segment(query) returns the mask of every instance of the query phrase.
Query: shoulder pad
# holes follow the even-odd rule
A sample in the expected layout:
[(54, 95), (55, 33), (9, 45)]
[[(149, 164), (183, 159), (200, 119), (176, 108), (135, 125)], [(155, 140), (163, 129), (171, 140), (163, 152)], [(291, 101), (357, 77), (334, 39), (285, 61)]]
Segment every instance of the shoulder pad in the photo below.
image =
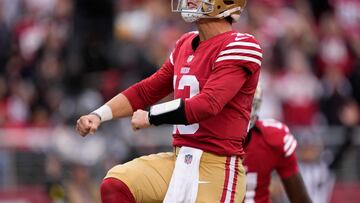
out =
[(253, 72), (260, 68), (262, 61), (263, 53), (262, 55), (262, 50), (259, 44), (256, 39), (252, 35), (240, 33), (232, 33), (229, 38), (224, 44), (215, 62), (215, 65), (220, 64), (226, 64), (230, 63), (240, 65), (238, 66), (244, 67)]
[(287, 157), (291, 155), (292, 155), (295, 150), (297, 145), (297, 141), (291, 133), (288, 127), (284, 124), (276, 120), (272, 119), (267, 119), (263, 120), (259, 120), (256, 122), (256, 126), (260, 131), (266, 143), (284, 156)]

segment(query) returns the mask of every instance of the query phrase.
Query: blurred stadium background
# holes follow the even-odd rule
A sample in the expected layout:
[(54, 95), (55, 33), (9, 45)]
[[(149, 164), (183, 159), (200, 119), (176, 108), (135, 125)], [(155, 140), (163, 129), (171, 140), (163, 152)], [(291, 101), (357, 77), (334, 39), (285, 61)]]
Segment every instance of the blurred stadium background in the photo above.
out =
[[(107, 170), (112, 166), (143, 154), (171, 149), (171, 128), (167, 126), (133, 133), (127, 119), (105, 123), (97, 134), (84, 139), (74, 133), (74, 124), (79, 115), (87, 113), (130, 85), (154, 72), (168, 56), (177, 38), (183, 33), (195, 29), (192, 25), (184, 23), (178, 14), (171, 13), (169, 0), (0, 0), (0, 203), (99, 203), (98, 185)], [(276, 118), (288, 124), (300, 143), (297, 152), (305, 182), (314, 203), (345, 203), (358, 202), (360, 198), (360, 131), (359, 125), (360, 83), (360, 0), (249, 0), (246, 11), (235, 27), (240, 31), (254, 34), (262, 45), (264, 52), (261, 80), (263, 84), (264, 94), (261, 116), (265, 118)], [(277, 203), (287, 202), (276, 175), (271, 189), (273, 201)]]

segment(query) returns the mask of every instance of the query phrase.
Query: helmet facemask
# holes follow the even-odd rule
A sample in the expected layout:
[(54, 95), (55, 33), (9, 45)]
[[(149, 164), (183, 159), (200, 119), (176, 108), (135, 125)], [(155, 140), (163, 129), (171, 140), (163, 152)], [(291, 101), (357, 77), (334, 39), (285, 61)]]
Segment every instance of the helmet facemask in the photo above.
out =
[[(237, 21), (241, 12), (245, 6), (247, 0), (197, 0), (193, 1), (185, 0), (177, 0), (178, 2), (176, 5), (174, 2), (175, 0), (172, 0), (172, 12), (180, 12), (183, 18), (187, 22), (194, 22), (202, 18), (224, 18), (230, 15), (236, 21)], [(188, 4), (198, 4), (193, 8), (189, 8)]]
[(178, 0), (178, 2), (176, 6), (174, 3), (175, 0), (172, 0), (171, 5), (172, 3), (172, 12), (180, 12), (183, 18), (186, 22), (194, 22), (200, 19), (200, 18), (204, 18), (205, 15), (211, 13), (213, 9), (213, 4), (210, 3), (209, 0), (200, 0), (197, 1), (200, 1), (195, 3), (198, 4), (197, 7), (191, 8), (188, 7), (189, 0)]

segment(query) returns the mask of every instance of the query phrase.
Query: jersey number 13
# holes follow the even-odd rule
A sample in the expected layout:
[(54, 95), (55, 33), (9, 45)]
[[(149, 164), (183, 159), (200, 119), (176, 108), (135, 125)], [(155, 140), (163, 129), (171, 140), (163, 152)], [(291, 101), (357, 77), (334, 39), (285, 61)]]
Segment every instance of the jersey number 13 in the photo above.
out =
[[(199, 94), (200, 90), (199, 82), (196, 77), (195, 75), (183, 75), (177, 76), (179, 75), (174, 75), (173, 83), (174, 89), (175, 90), (180, 91), (185, 89), (185, 87), (189, 87), (190, 91), (188, 96), (187, 94), (185, 99), (191, 98), (196, 95)], [(199, 125), (200, 124), (197, 123), (190, 125), (174, 125), (174, 128), (173, 133), (176, 133), (177, 131), (181, 134), (194, 134), (199, 129)], [(177, 77), (181, 77), (178, 83), (177, 85)]]

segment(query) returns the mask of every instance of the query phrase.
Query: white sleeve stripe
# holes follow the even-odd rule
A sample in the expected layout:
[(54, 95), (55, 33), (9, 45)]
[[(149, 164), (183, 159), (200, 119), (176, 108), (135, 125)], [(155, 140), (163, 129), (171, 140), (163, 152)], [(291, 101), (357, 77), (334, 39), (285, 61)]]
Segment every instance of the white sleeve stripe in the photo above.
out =
[(293, 137), (291, 136), (289, 140), (285, 142), (284, 149), (284, 151), (286, 151), (290, 148), (291, 144), (295, 141)]
[(170, 62), (173, 66), (174, 64), (173, 57), (173, 53), (172, 52), (169, 58), (170, 58)]
[(241, 60), (253, 62), (259, 65), (260, 67), (261, 65), (261, 61), (255, 58), (246, 56), (230, 55), (228, 56), (224, 56), (217, 58), (218, 59), (214, 62), (218, 62), (226, 60)]
[(245, 46), (254, 47), (260, 49), (262, 48), (258, 45), (259, 44), (248, 42), (233, 42), (229, 44), (225, 47), (238, 46)]
[(286, 157), (290, 156), (295, 150), (297, 145), (297, 143), (298, 142), (294, 141), (291, 146), (290, 149), (286, 151), (285, 156)]
[(230, 49), (228, 50), (222, 51), (220, 54), (220, 56), (227, 54), (234, 53), (239, 53), (250, 54), (255, 55), (261, 57), (262, 57), (262, 53), (261, 53), (257, 51), (246, 49)]

